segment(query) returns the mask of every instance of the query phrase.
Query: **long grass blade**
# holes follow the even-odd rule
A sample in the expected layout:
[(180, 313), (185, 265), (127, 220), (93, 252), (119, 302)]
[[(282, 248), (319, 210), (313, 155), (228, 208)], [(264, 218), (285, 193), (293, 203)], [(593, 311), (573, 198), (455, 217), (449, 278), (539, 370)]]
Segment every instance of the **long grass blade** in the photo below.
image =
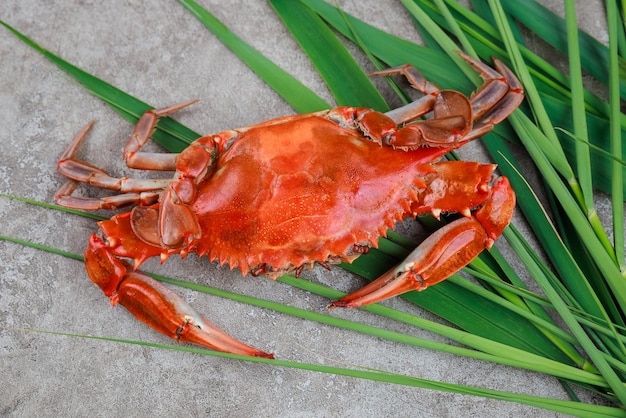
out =
[[(525, 26), (544, 40), (565, 54), (567, 54), (567, 39), (563, 34), (567, 34), (566, 22), (535, 0), (527, 0), (523, 2), (515, 0), (503, 0), (501, 4), (507, 13), (515, 17)], [(596, 79), (608, 86), (609, 82), (608, 76), (609, 72), (608, 64), (609, 60), (609, 52), (607, 47), (586, 33), (580, 31), (578, 35), (578, 42), (581, 46), (581, 66)], [(621, 69), (618, 77), (626, 81), (626, 64), (622, 59), (620, 63)], [(617, 91), (622, 98), (626, 98), (626, 84), (622, 84)]]
[[(494, 142), (494, 135), (489, 135), (485, 140), (485, 144), (494, 156), (499, 156), (495, 159), (501, 160), (499, 154), (504, 151), (508, 158), (504, 160), (505, 164), (501, 163), (501, 167), (510, 178), (514, 175), (515, 180), (518, 178), (517, 173), (512, 173), (508, 168), (508, 163), (512, 158), (505, 147)], [(524, 182), (513, 182), (515, 189), (518, 193), (520, 204), (527, 206), (532, 202), (536, 202), (536, 198)], [(526, 208), (525, 213), (537, 221), (546, 225), (535, 229), (541, 231), (552, 231), (549, 221), (543, 214), (544, 211), (530, 210)], [(572, 257), (564, 257), (552, 257), (562, 264), (563, 269), (569, 270), (574, 272), (573, 277), (585, 278), (580, 276), (580, 270), (571, 267), (573, 262)], [(552, 233), (548, 233), (546, 237), (556, 243), (561, 250), (560, 252), (567, 254), (567, 250), (563, 247), (556, 235)], [(527, 306), (535, 311), (537, 315), (545, 316), (537, 307)], [(565, 352), (569, 352), (571, 355), (575, 355), (575, 350), (568, 349), (563, 346)], [(434, 32), (433, 37), (436, 38), (441, 36)], [(440, 44), (445, 47), (446, 43), (442, 41)], [(548, 333), (549, 338), (555, 337)], [(592, 303), (591, 307), (598, 306)], [(526, 198), (525, 194), (530, 194)], [(599, 315), (602, 313), (597, 311)], [(505, 237), (507, 235), (505, 230)]]
[(230, 49), (299, 113), (309, 113), (329, 108), (331, 106), (292, 76), (257, 51), (236, 35), (214, 16), (193, 0), (178, 0), (185, 7), (209, 30), (225, 45)]
[[(153, 107), (131, 96), (112, 85), (101, 80), (55, 55), (28, 38), (6, 23), (0, 20), (0, 24), (29, 46), (39, 52), (56, 65), (70, 75), (90, 92), (101, 99), (126, 119), (135, 124), (141, 115)], [(180, 152), (190, 144), (193, 140), (197, 139), (200, 135), (169, 117), (161, 119), (153, 136), (154, 140), (158, 142), (171, 152)]]
[[(504, 359), (496, 358), (460, 348), (448, 346), (408, 336), (357, 324), (347, 321), (339, 320), (339, 326), (346, 328), (397, 341), (433, 349), (440, 349), (444, 347), (442, 351), (446, 351), (458, 354), (464, 354), (473, 357), (521, 367), (525, 365), (532, 370), (547, 372), (568, 379), (580, 379), (587, 384), (603, 385), (603, 382), (593, 375), (585, 374), (579, 370), (565, 367), (557, 364), (552, 365), (548, 360), (540, 358), (534, 358), (528, 353), (517, 353), (509, 347), (504, 347), (500, 350), (500, 354), (504, 354)], [(335, 325), (336, 319), (318, 313), (314, 313), (271, 302), (219, 290), (187, 282), (170, 279), (159, 276), (153, 276), (161, 281), (224, 297), (308, 319)], [(26, 241), (0, 235), (0, 239), (6, 240), (78, 260), (82, 260), (81, 256)], [(292, 278), (284, 279), (304, 284), (303, 288), (328, 297), (337, 297), (343, 294), (324, 287)], [(420, 326), (425, 329), (434, 330), (447, 327), (402, 313), (404, 322)], [(461, 334), (461, 338), (452, 338), (470, 345), (482, 339), (450, 329), (450, 333)], [(379, 306), (370, 306), (371, 311), (392, 311), (391, 309)], [(47, 204), (27, 199), (17, 198), (28, 203), (49, 207)], [(486, 343), (485, 348), (489, 351), (494, 349), (493, 343)]]
[(97, 340), (115, 343), (131, 344), (162, 349), (168, 349), (254, 363), (268, 364), (278, 367), (283, 367), (339, 375), (381, 382), (473, 396), (477, 396), (505, 401), (519, 403), (575, 416), (594, 418), (615, 417), (623, 417), (623, 409), (599, 405), (591, 405), (573, 401), (561, 400), (474, 387), (464, 385), (441, 382), (372, 369), (354, 369), (284, 360), (268, 359), (216, 352), (187, 346), (159, 344), (126, 339), (84, 335), (62, 332), (28, 329), (21, 328), (16, 330), (77, 338)]
[(572, 107), (572, 117), (574, 129), (574, 136), (582, 140), (575, 143), (576, 159), (576, 173), (581, 186), (584, 204), (587, 210), (588, 216), (595, 211), (593, 207), (593, 198), (590, 155), (589, 153), (587, 128), (584, 104), (583, 88), (580, 53), (578, 39), (578, 28), (576, 16), (575, 4), (573, 0), (565, 0), (565, 7), (569, 64), (571, 85)]
[(296, 40), (307, 54), (330, 89), (339, 105), (370, 107), (382, 111), (389, 110), (388, 106), (367, 76), (347, 50), (318, 15), (305, 5), (297, 1), (287, 0), (269, 0), (272, 6)]
[[(626, 388), (602, 354), (584, 332), (582, 328), (571, 314), (565, 304), (550, 284), (542, 280), (538, 270), (532, 275), (538, 282), (561, 316), (587, 353), (603, 375), (622, 404), (626, 404)], [(498, 0), (489, 0), (490, 6), (502, 33), (515, 67), (519, 71), (523, 66), (523, 60), (506, 22), (501, 4)], [(626, 294), (623, 285), (617, 282), (617, 277), (613, 276), (610, 282), (617, 297), (622, 299)], [(598, 246), (591, 246), (600, 256), (607, 258), (608, 254)], [(510, 242), (514, 247), (518, 247), (518, 254), (520, 254), (519, 247), (521, 241), (517, 242), (512, 235)], [(535, 271), (535, 268), (529, 263), (527, 267)], [(515, 125), (517, 119), (513, 114), (512, 118)], [(611, 263), (611, 267), (615, 267), (615, 263)], [(622, 302), (622, 311), (625, 307)], [(518, 124), (518, 129), (522, 128)]]
[[(401, 343), (415, 346), (521, 368), (544, 373), (584, 384), (593, 385), (601, 387), (607, 385), (600, 376), (520, 350), (504, 345), (495, 344), (489, 340), (417, 317), (378, 305), (369, 306), (363, 309), (392, 318), (398, 318), (403, 322), (447, 337), (482, 351), (477, 351), (386, 330), (302, 309), (279, 303), (226, 291), (195, 283), (177, 280), (154, 274), (149, 275), (162, 282), (217, 296), (301, 318)], [(279, 281), (333, 299), (346, 295), (321, 285), (286, 276)], [(49, 252), (83, 262), (83, 256), (0, 234), (0, 239), (40, 250)]]
[[(619, 15), (615, 0), (606, 0), (609, 37), (609, 98), (611, 111), (610, 118), (610, 134), (611, 150), (614, 156), (620, 156), (622, 152), (622, 133), (619, 125), (620, 109), (620, 98), (618, 93), (621, 83), (619, 71), (618, 41)], [(623, 191), (624, 179), (622, 175), (622, 167), (614, 160), (612, 166), (612, 203), (614, 242), (615, 255), (623, 276), (626, 277), (626, 263), (624, 257), (625, 252), (624, 241), (624, 218)]]

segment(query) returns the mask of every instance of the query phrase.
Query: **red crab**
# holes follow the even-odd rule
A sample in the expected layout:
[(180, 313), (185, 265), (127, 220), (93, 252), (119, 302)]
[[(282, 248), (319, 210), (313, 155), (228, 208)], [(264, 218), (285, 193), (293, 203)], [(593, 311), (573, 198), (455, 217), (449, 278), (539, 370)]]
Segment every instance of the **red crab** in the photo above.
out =
[[(192, 252), (240, 269), (243, 274), (278, 276), (290, 273), (297, 275), (307, 266), (350, 262), (372, 247), (396, 222), (421, 213), (459, 212), (463, 216), (441, 228), (419, 245), (404, 261), (370, 284), (331, 305), (356, 308), (412, 290), (422, 290), (447, 278), (491, 245), (509, 223), (515, 206), (515, 195), (506, 178), (493, 176), (495, 166), (469, 162), (436, 161), (444, 154), (486, 133), (516, 109), (524, 97), (518, 80), (504, 64), (494, 61), (498, 71), (462, 55), (486, 82), (470, 99), (455, 91), (439, 89), (409, 65), (375, 73), (379, 75), (401, 74), (425, 96), (407, 105), (384, 114), (367, 108), (342, 107), (305, 115), (283, 117), (247, 127), (201, 137), (179, 154), (141, 153), (141, 147), (148, 141), (159, 119), (194, 102), (144, 113), (125, 146), (123, 156), (128, 168), (174, 171), (173, 179), (145, 180), (112, 177), (101, 169), (78, 159), (76, 153), (91, 124), (80, 132), (59, 160), (58, 171), (70, 180), (57, 192), (58, 204), (88, 210), (119, 208), (134, 203), (134, 209), (98, 223), (103, 234), (92, 234), (84, 257), (89, 278), (109, 297), (112, 304), (121, 303), (140, 320), (165, 335), (221, 351), (254, 356), (273, 357), (231, 337), (207, 321), (172, 291), (136, 269), (149, 257), (159, 256), (163, 262), (172, 254), (185, 255)], [(121, 192), (111, 197), (87, 198), (73, 195), (78, 182)], [(430, 120), (420, 118), (432, 112)]]

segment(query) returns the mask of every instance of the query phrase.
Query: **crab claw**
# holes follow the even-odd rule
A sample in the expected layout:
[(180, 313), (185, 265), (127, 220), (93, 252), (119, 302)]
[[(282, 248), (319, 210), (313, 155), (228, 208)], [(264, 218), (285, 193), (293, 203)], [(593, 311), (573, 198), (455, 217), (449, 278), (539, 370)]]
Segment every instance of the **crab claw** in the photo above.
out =
[(439, 229), (414, 250), (404, 261), (364, 287), (331, 304), (331, 307), (360, 307), (381, 301), (413, 290), (420, 291), (445, 279), (463, 267), (478, 255), (486, 247), (488, 238), (483, 228), (478, 221), (472, 218), (461, 218)]
[(371, 283), (333, 303), (329, 307), (358, 307), (381, 301), (413, 290), (420, 291), (444, 280), (465, 266), (485, 249), (489, 249), (511, 220), (515, 203), (515, 196), (506, 177), (501, 177), (495, 182), (490, 191), (490, 195), (477, 210), (442, 227), (425, 240), (401, 263)]
[(85, 262), (90, 279), (101, 288), (110, 299), (112, 305), (121, 304), (138, 319), (157, 331), (181, 342), (189, 342), (223, 352), (257, 357), (274, 358), (273, 354), (264, 352), (238, 341), (218, 328), (197, 312), (180, 297), (168, 288), (150, 277), (138, 271), (132, 271), (132, 267), (109, 252), (104, 242), (95, 234), (91, 236), (88, 248), (85, 253)]

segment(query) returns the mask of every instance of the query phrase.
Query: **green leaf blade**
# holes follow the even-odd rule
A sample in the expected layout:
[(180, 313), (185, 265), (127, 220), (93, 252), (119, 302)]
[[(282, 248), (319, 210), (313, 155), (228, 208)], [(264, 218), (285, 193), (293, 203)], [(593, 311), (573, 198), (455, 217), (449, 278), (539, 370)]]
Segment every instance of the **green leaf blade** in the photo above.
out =
[(311, 60), (324, 80), (325, 80), (339, 105), (347, 105), (357, 107), (369, 107), (384, 111), (389, 110), (381, 95), (375, 88), (367, 76), (346, 49), (323, 21), (308, 7), (299, 1), (287, 0), (270, 0), (270, 3), (291, 33)]
[[(1, 20), (0, 23), (17, 37), (32, 48), (39, 52), (82, 85), (93, 94), (101, 99), (126, 119), (132, 122), (136, 122), (142, 114), (153, 107), (131, 96), (114, 86), (103, 81), (66, 61), (45, 49)], [(180, 152), (200, 135), (174, 120), (170, 118), (163, 118), (159, 124), (158, 129), (152, 137), (171, 152)]]
[(269, 60), (236, 35), (209, 12), (193, 0), (179, 0), (181, 4), (197, 17), (199, 21), (230, 49), (299, 113), (310, 113), (329, 108), (330, 105), (284, 70)]

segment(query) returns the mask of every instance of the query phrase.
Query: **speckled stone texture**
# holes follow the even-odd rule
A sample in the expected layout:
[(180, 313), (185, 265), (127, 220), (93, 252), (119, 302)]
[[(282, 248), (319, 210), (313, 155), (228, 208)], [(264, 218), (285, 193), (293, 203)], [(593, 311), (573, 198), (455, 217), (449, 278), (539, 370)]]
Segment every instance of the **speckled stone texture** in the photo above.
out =
[[(121, 307), (114, 308), (88, 279), (80, 262), (0, 240), (0, 416), (142, 416), (331, 417), (395, 416), (400, 417), (559, 416), (553, 413), (511, 403), (182, 352), (96, 340), (25, 331), (30, 329), (167, 343), (171, 342), (136, 321)], [(294, 113), (283, 101), (176, 1), (153, 3), (132, 0), (72, 1), (3, 0), (0, 4), (0, 18), (60, 56), (154, 106), (166, 106), (199, 97), (200, 103), (175, 115), (198, 132), (211, 133)], [(63, 178), (55, 172), (57, 159), (74, 135), (90, 120), (97, 120), (80, 155), (115, 174), (134, 175), (120, 159), (121, 147), (133, 126), (6, 30), (0, 27), (0, 192), (52, 203)], [(356, 364), (429, 379), (564, 399), (568, 398), (556, 378), (381, 340), (199, 293), (177, 289), (196, 309), (235, 336), (287, 360), (349, 367)], [(330, 102), (331, 96), (316, 72), (266, 1), (199, 1), (249, 43)], [(155, 260), (145, 264), (145, 270), (325, 313), (328, 300), (266, 279), (242, 278), (239, 273), (190, 256), (184, 261), (174, 257), (161, 267)], [(81, 254), (96, 225), (90, 220), (0, 197), (0, 233)], [(412, 41), (420, 41), (408, 14), (399, 2), (386, 0), (340, 1), (346, 11), (384, 30)], [(360, 311), (336, 309), (329, 314), (438, 341), (440, 337)], [(317, 281), (347, 292), (360, 286), (361, 280), (337, 268), (329, 272), (319, 269), (304, 274), (302, 279)], [(582, 26), (605, 42), (601, 2), (589, 1), (580, 12)], [(463, 158), (487, 161), (478, 142), (463, 148)], [(435, 319), (398, 298), (385, 304), (430, 319)], [(365, 57), (350, 46), (366, 71), (374, 70)], [(559, 11), (561, 1), (544, 1)]]

